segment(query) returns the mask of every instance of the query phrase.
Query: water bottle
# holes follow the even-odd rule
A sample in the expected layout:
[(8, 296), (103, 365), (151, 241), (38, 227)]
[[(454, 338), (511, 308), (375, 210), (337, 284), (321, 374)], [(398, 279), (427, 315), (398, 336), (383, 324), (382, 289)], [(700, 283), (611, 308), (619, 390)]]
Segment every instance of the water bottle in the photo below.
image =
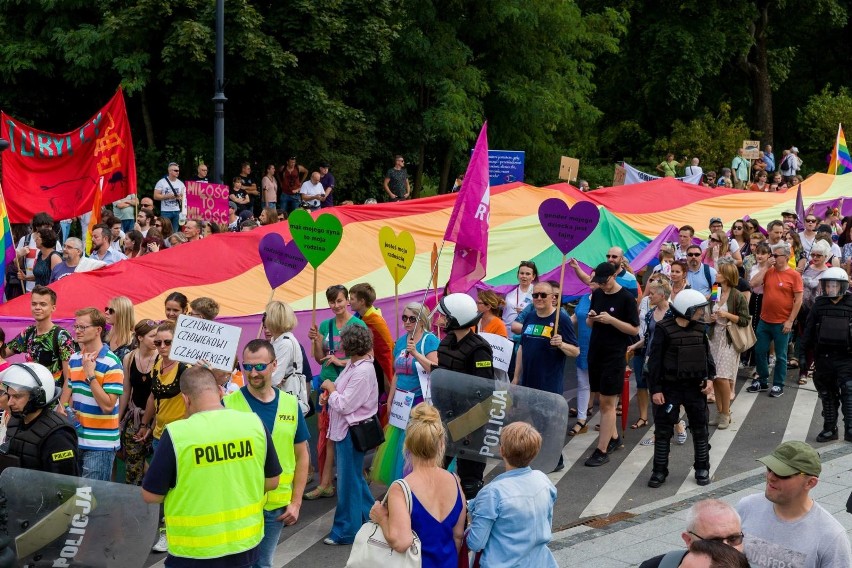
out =
[(75, 410), (70, 406), (68, 406), (65, 408), (68, 419), (77, 431), (79, 432), (82, 428), (78, 418)]

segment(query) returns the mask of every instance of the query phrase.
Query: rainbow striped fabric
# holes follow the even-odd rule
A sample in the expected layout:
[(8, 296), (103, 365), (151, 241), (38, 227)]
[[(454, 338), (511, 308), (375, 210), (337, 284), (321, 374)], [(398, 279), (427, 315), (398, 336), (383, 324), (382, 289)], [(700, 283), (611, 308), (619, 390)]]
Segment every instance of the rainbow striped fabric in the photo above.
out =
[[(15, 245), (13, 241), (8, 213), (6, 208), (5, 201), (2, 191), (2, 187), (0, 187), (0, 225), (0, 253), (0, 266), (5, 270), (7, 263), (12, 261), (15, 257)], [(4, 296), (0, 293), (0, 303), (4, 302)]]
[(852, 171), (852, 159), (850, 155), (843, 130), (841, 125), (839, 125), (838, 132), (835, 145), (831, 155), (831, 160), (828, 169), (828, 174), (840, 175)]

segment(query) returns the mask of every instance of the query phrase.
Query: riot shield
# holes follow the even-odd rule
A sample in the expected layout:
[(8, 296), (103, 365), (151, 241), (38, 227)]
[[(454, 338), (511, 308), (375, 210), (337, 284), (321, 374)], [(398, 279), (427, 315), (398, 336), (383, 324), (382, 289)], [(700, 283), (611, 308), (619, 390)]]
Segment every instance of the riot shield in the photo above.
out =
[(530, 423), (542, 434), (542, 448), (530, 467), (546, 472), (553, 471), (564, 447), (568, 421), (568, 404), (561, 395), (441, 369), (431, 372), (431, 389), (433, 405), (439, 410), (448, 434), (446, 455), (483, 462), (492, 459), (500, 460), (499, 445), (502, 428), (514, 422), (523, 421)]
[(141, 567), (147, 558), (156, 535), (159, 517), (159, 506), (144, 504), (139, 487), (9, 467), (0, 474), (0, 534), (7, 535), (12, 539), (19, 566), (46, 567), (66, 566), (83, 567)]

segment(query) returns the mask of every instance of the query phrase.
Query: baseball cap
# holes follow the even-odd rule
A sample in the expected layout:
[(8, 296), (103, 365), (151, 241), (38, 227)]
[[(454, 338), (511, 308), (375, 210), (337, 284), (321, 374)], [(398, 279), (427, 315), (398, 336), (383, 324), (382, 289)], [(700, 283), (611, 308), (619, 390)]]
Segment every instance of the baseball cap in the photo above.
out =
[(330, 168), (330, 166), (329, 162), (325, 161), (327, 162), (321, 162), (318, 167), (323, 168)]
[(814, 448), (805, 442), (797, 441), (788, 441), (780, 445), (769, 455), (755, 460), (762, 463), (775, 474), (781, 476), (788, 476), (800, 473), (818, 477), (821, 472), (821, 464), (819, 455)]
[(799, 152), (798, 148), (794, 146), (791, 147), (791, 152), (798, 154)]
[(722, 219), (719, 217), (712, 217), (709, 221), (709, 225), (716, 223), (722, 224)]
[(783, 216), (787, 215), (795, 217), (797, 219), (798, 219), (798, 215), (795, 211), (791, 210), (786, 210), (781, 213), (782, 217)]
[(594, 276), (592, 281), (596, 283), (601, 284), (605, 283), (609, 278), (615, 274), (615, 268), (611, 264), (607, 262), (603, 262), (596, 267), (594, 272)]
[(235, 202), (231, 201), (230, 203), (229, 201), (229, 208), (235, 210), (237, 209), (237, 206)]

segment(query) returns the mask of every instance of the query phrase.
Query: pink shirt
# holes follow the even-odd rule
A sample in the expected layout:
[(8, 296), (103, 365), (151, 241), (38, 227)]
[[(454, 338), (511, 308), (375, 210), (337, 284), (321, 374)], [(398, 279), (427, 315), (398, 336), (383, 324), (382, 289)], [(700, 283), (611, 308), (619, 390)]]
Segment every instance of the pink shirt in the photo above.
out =
[(354, 363), (349, 362), (335, 381), (336, 390), (328, 397), (329, 415), (329, 425), (327, 436), (331, 441), (340, 441), (345, 438), (350, 425), (363, 421), (375, 415), (378, 411), (378, 384), (372, 357), (366, 357)]

